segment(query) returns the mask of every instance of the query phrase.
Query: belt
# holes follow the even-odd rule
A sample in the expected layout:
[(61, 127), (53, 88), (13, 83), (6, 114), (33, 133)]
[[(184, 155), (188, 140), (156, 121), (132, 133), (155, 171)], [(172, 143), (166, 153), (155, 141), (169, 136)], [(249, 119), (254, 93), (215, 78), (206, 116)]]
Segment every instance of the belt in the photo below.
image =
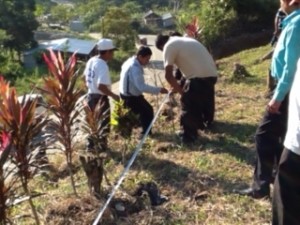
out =
[(136, 98), (139, 98), (143, 96), (144, 95), (134, 96), (128, 96), (121, 94), (120, 95), (122, 99)]

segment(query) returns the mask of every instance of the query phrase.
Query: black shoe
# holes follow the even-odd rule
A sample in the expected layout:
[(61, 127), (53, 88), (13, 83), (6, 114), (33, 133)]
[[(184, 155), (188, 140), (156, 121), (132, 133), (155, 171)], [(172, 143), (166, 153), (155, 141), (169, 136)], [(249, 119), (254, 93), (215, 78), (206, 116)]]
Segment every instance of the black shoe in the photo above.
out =
[(134, 191), (133, 196), (141, 196), (144, 190), (148, 195), (152, 206), (157, 206), (162, 204), (167, 201), (168, 201), (168, 198), (165, 196), (160, 194), (160, 192), (157, 186), (154, 182), (149, 182), (145, 183), (141, 183), (139, 184), (137, 189)]
[(191, 145), (195, 143), (197, 138), (195, 137), (191, 137), (181, 136), (180, 139), (181, 145)]
[(254, 189), (250, 187), (250, 188), (239, 190), (235, 190), (234, 193), (236, 193), (240, 195), (252, 197), (252, 198), (257, 199), (269, 198), (270, 196), (270, 195), (269, 191), (254, 190)]

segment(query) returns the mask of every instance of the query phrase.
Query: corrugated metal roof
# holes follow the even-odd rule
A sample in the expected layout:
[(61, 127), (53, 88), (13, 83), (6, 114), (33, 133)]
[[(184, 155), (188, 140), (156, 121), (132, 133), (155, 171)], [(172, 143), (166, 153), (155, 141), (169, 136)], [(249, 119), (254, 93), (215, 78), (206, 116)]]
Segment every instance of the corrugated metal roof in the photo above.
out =
[(96, 41), (88, 40), (83, 40), (71, 38), (62, 38), (64, 39), (59, 39), (53, 40), (46, 42), (44, 42), (40, 44), (40, 48), (45, 49), (51, 48), (52, 49), (56, 51), (59, 51), (72, 53), (76, 52), (78, 54), (88, 55), (93, 50), (96, 45), (97, 42)]
[(172, 18), (174, 17), (170, 14), (172, 13), (165, 13), (167, 14), (163, 14), (162, 17), (163, 20), (171, 18)]
[(151, 10), (149, 10), (149, 11), (145, 13), (144, 18), (146, 18), (150, 16), (151, 15), (158, 17), (161, 17), (159, 15), (155, 13)]

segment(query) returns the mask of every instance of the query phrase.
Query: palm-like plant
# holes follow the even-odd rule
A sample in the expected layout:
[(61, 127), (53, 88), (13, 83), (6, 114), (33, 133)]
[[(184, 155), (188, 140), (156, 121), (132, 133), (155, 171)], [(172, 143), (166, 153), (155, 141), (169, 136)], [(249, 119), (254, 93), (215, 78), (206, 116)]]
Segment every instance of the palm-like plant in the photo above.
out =
[(36, 223), (39, 224), (39, 221), (37, 213), (31, 197), (31, 192), (29, 188), (29, 181), (32, 177), (32, 167), (36, 165), (35, 161), (38, 148), (35, 148), (34, 141), (40, 134), (42, 129), (47, 123), (47, 117), (42, 114), (37, 115), (35, 112), (36, 111), (37, 99), (31, 99), (24, 96), (22, 102), (18, 101), (16, 89), (10, 88), (8, 82), (7, 84), (2, 77), (0, 80), (0, 100), (0, 123), (2, 123), (3, 127), (2, 129), (8, 130), (11, 134), (11, 142), (13, 149), (10, 154), (12, 163), (16, 166), (15, 173), (20, 179), (22, 187), (26, 195), (29, 196), (29, 201)]
[(1, 225), (5, 225), (7, 223), (7, 219), (6, 212), (7, 211), (6, 202), (8, 198), (8, 194), (9, 190), (5, 184), (5, 180), (7, 176), (4, 171), (4, 165), (8, 158), (11, 148), (11, 138), (10, 133), (7, 132), (3, 130), (0, 136), (0, 223)]
[(50, 126), (55, 132), (58, 141), (61, 145), (60, 149), (64, 152), (71, 180), (71, 184), (75, 195), (77, 195), (75, 185), (72, 167), (73, 167), (73, 157), (74, 149), (73, 140), (77, 133), (76, 129), (73, 129), (81, 112), (76, 108), (76, 104), (81, 94), (81, 90), (75, 86), (79, 76), (78, 71), (75, 71), (76, 63), (75, 53), (71, 56), (66, 64), (65, 64), (61, 54), (59, 53), (55, 54), (51, 49), (49, 56), (46, 54), (43, 55), (49, 69), (50, 75), (44, 78), (43, 87), (39, 89), (44, 97), (45, 106), (49, 111), (55, 115), (56, 119), (51, 122)]
[(106, 157), (106, 152), (107, 148), (106, 144), (104, 140), (106, 137), (105, 127), (102, 127), (102, 123), (108, 115), (106, 112), (103, 112), (103, 107), (99, 101), (96, 106), (94, 110), (91, 110), (88, 105), (84, 105), (85, 119), (83, 122), (83, 127), (82, 125), (83, 130), (89, 137), (92, 141), (94, 145), (93, 149), (87, 152), (86, 151), (80, 156), (80, 160), (83, 166), (85, 172), (88, 179), (88, 186), (91, 194), (95, 194), (96, 196), (100, 194), (102, 179), (103, 181), (104, 170), (103, 165), (104, 167), (104, 162), (103, 162)]

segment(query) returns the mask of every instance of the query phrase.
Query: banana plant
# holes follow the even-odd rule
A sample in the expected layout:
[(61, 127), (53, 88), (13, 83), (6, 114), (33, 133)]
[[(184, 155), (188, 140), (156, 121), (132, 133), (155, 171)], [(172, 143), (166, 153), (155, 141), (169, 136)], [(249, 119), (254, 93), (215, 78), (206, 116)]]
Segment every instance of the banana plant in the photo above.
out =
[(76, 58), (74, 53), (65, 64), (65, 62), (60, 52), (56, 53), (49, 49), (49, 54), (43, 54), (43, 57), (48, 67), (49, 75), (43, 78), (43, 84), (41, 88), (38, 88), (43, 96), (45, 103), (45, 107), (56, 117), (49, 125), (55, 132), (54, 134), (61, 146), (57, 146), (65, 155), (72, 186), (74, 194), (77, 196), (73, 171), (73, 155), (75, 150), (74, 145), (74, 137), (77, 135), (78, 129), (75, 129), (77, 120), (79, 120), (80, 112), (76, 105), (82, 93), (82, 90), (76, 87), (76, 83), (79, 77), (79, 73), (76, 71)]
[(29, 187), (29, 182), (33, 176), (33, 169), (37, 164), (37, 156), (39, 149), (35, 144), (37, 139), (39, 139), (42, 130), (47, 123), (47, 116), (40, 114), (36, 114), (37, 99), (26, 98), (26, 96), (23, 97), (22, 102), (18, 101), (17, 94), (15, 88), (11, 88), (8, 83), (5, 82), (3, 78), (0, 79), (0, 123), (3, 127), (1, 129), (9, 131), (11, 135), (11, 144), (13, 149), (10, 153), (10, 160), (13, 165), (15, 165), (13, 172), (20, 180), (24, 192), (30, 198), (28, 199), (36, 224), (40, 224), (37, 212), (31, 197), (31, 191)]

